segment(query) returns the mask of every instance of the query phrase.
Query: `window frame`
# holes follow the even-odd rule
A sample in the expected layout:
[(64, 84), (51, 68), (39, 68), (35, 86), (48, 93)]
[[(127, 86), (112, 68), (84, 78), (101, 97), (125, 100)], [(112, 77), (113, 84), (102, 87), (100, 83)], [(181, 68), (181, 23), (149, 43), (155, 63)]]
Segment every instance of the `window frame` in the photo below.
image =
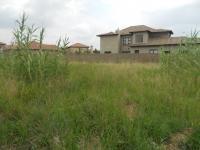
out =
[(144, 35), (142, 34), (136, 34), (135, 37), (135, 43), (144, 43)]
[(125, 36), (123, 37), (122, 38), (122, 45), (130, 45), (131, 43), (131, 37), (129, 36)]

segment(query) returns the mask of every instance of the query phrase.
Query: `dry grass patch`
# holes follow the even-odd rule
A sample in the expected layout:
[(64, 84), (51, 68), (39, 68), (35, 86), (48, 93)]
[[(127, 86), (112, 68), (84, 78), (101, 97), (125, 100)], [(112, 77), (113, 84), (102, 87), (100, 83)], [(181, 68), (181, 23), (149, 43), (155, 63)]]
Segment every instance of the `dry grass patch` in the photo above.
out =
[(192, 134), (192, 130), (193, 129), (190, 128), (186, 129), (181, 132), (176, 133), (171, 135), (168, 141), (167, 142), (166, 146), (165, 144), (165, 149), (168, 150), (181, 150), (183, 145), (187, 142), (188, 137)]
[(2, 85), (3, 89), (1, 89), (0, 95), (2, 93), (6, 99), (10, 100), (11, 99), (16, 96), (17, 96), (18, 91), (17, 87), (17, 83), (16, 80), (10, 79), (3, 81)]
[(121, 106), (120, 105), (122, 111), (126, 116), (128, 118), (131, 120), (133, 120), (137, 115), (137, 104), (135, 102), (131, 101), (126, 101), (122, 103)]

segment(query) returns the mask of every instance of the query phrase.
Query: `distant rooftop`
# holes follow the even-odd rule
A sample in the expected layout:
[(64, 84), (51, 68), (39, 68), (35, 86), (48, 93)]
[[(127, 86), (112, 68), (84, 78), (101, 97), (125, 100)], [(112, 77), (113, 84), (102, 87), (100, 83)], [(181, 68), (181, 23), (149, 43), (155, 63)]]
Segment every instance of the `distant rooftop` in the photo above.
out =
[(74, 43), (76, 44), (72, 44), (72, 45), (68, 47), (71, 48), (88, 48), (90, 47), (81, 43)]
[[(56, 45), (50, 44), (42, 44), (41, 48), (47, 50), (54, 50), (58, 48)], [(38, 42), (32, 42), (30, 47), (31, 47), (32, 50), (35, 50), (40, 49), (40, 43)]]
[[(56, 50), (58, 47), (56, 45), (50, 44), (42, 44), (41, 48), (45, 50)], [(40, 48), (40, 43), (38, 42), (33, 41), (32, 43), (31, 41), (30, 48), (32, 50), (39, 50)], [(7, 44), (6, 49), (17, 49), (17, 45), (8, 45)]]
[(136, 26), (131, 26), (120, 31), (120, 34), (125, 35), (123, 34), (128, 34), (138, 32), (146, 32), (144, 31), (155, 33), (168, 32), (172, 34), (173, 34), (172, 30), (166, 29), (155, 29), (145, 25), (140, 25)]

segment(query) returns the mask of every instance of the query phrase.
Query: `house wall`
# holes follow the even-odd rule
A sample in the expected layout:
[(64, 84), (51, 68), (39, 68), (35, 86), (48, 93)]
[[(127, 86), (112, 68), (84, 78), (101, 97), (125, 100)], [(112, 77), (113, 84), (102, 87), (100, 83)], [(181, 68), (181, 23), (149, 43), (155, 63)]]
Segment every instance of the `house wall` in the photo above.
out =
[[(132, 38), (132, 44), (139, 44), (137, 43), (136, 42), (136, 35), (141, 35), (142, 33), (143, 37), (143, 43), (148, 43), (154, 40), (159, 40), (160, 38), (160, 40), (168, 38), (172, 37), (171, 36), (171, 34), (167, 32), (165, 33), (153, 33), (145, 32), (141, 32), (139, 33), (133, 33)], [(131, 53), (135, 53), (135, 50), (139, 50), (139, 53), (150, 53), (148, 52), (152, 49), (155, 49), (159, 51), (162, 49), (165, 49), (170, 51), (178, 47), (173, 45), (171, 46), (152, 46), (144, 47), (146, 46), (142, 47), (141, 46), (139, 47), (130, 47), (127, 45), (123, 46), (121, 41), (121, 51), (123, 54), (123, 51), (130, 51)]]
[(100, 39), (100, 52), (103, 53), (110, 51), (112, 53), (119, 53), (120, 45), (120, 40), (119, 36), (102, 36)]

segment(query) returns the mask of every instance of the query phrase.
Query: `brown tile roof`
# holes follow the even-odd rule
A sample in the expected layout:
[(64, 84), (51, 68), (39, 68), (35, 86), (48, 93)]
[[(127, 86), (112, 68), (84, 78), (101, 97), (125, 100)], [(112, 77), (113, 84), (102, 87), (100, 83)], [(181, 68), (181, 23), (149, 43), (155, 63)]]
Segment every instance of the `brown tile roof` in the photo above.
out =
[(110, 32), (106, 33), (97, 35), (98, 37), (105, 36), (114, 36), (119, 35), (117, 33), (113, 32)]
[[(41, 48), (45, 50), (57, 50), (58, 48), (56, 45), (42, 44), (42, 47)], [(31, 50), (39, 50), (40, 48), (40, 43), (36, 42), (31, 42), (30, 47)], [(7, 45), (5, 49), (9, 50), (10, 49), (14, 49), (12, 50), (17, 49), (17, 45)]]
[(136, 26), (131, 26), (120, 31), (121, 36), (122, 35), (125, 35), (136, 32), (145, 32), (145, 31), (154, 33), (165, 32), (171, 32), (169, 33), (173, 34), (172, 30), (164, 29), (154, 29), (145, 25), (140, 25)]
[(76, 43), (68, 47), (71, 48), (88, 48), (90, 47), (81, 43)]
[[(173, 31), (172, 30), (164, 29), (154, 29), (145, 25), (139, 25), (135, 26), (131, 26), (127, 28), (123, 29), (119, 31), (120, 35), (127, 35), (131, 33), (140, 32), (150, 32), (155, 33), (164, 32), (168, 32), (172, 34), (173, 34)], [(119, 35), (115, 32), (110, 32), (108, 33), (96, 35), (100, 37), (103, 36), (112, 36)]]
[(184, 43), (185, 37), (173, 37), (169, 38), (165, 38), (153, 39), (149, 39), (148, 43), (134, 44), (131, 45), (131, 47), (135, 47), (146, 46), (157, 46), (172, 45), (178, 45), (182, 43)]
[[(56, 45), (42, 44), (41, 48), (45, 50), (56, 50), (58, 47)], [(32, 50), (36, 50), (40, 49), (40, 43), (36, 42), (32, 42), (30, 46), (30, 47)]]

